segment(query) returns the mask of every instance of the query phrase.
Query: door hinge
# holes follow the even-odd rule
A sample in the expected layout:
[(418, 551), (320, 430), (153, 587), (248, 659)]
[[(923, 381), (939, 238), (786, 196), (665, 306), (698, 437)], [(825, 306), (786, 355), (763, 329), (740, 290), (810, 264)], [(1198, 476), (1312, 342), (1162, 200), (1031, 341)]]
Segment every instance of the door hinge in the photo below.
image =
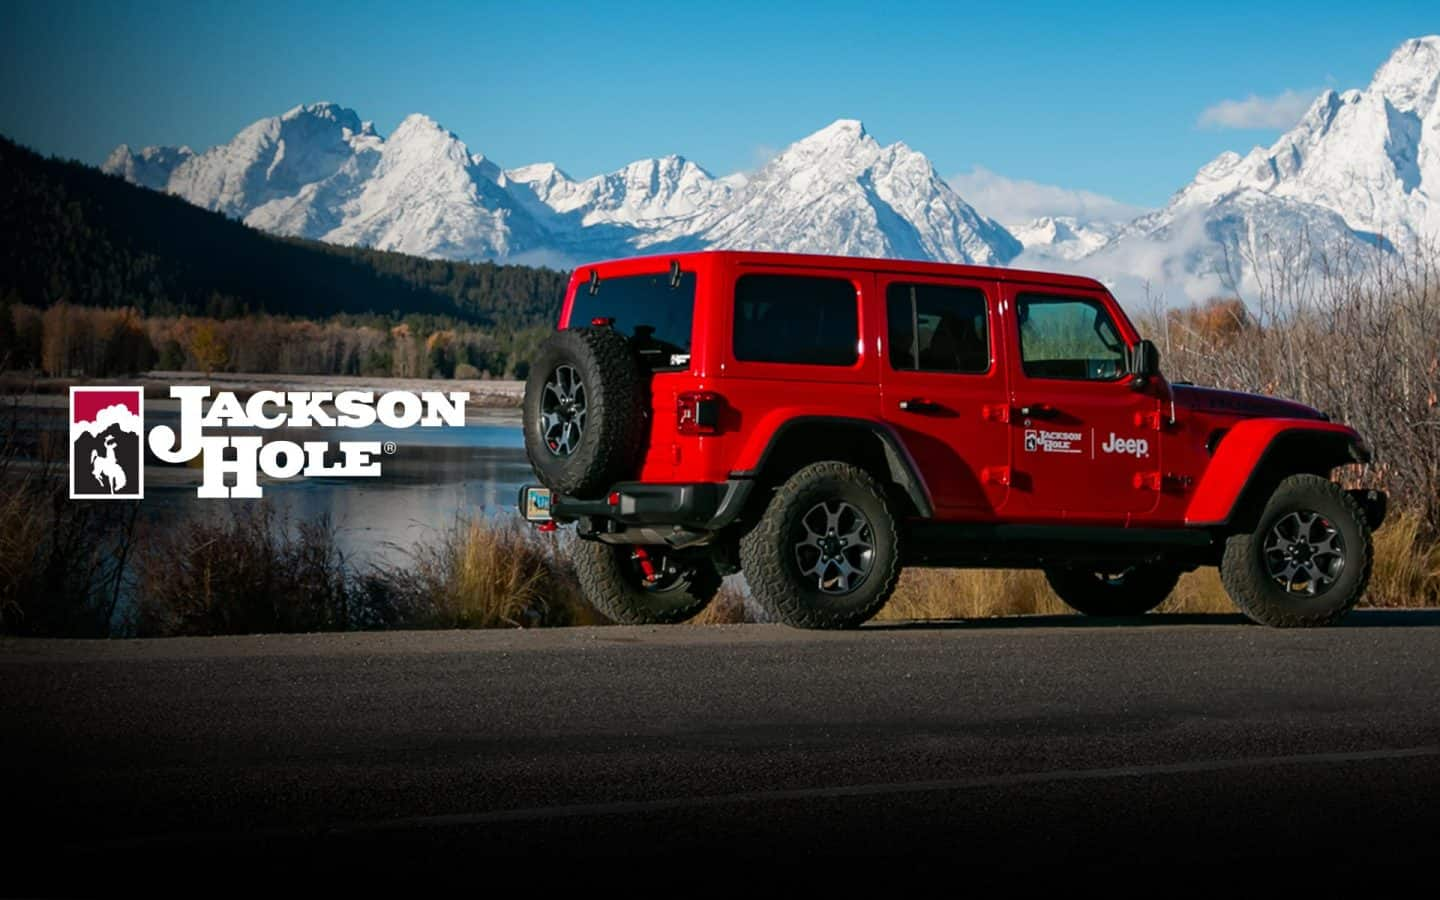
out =
[(1158, 492), (1162, 489), (1163, 481), (1162, 473), (1158, 472), (1136, 472), (1133, 477), (1133, 487), (1138, 490), (1154, 491)]
[(1156, 431), (1162, 431), (1169, 419), (1158, 411), (1137, 411), (1133, 417), (1134, 426)]
[(986, 421), (992, 421), (1002, 423), (1009, 423), (1011, 416), (1011, 407), (1007, 404), (987, 404), (982, 406), (982, 419)]
[(1007, 486), (1011, 485), (1011, 468), (1007, 466), (988, 466), (981, 469), (981, 483), (992, 485)]
[(1148, 472), (1136, 472), (1132, 481), (1134, 488), (1138, 490), (1176, 492), (1188, 490), (1194, 483), (1193, 476), (1174, 473)]

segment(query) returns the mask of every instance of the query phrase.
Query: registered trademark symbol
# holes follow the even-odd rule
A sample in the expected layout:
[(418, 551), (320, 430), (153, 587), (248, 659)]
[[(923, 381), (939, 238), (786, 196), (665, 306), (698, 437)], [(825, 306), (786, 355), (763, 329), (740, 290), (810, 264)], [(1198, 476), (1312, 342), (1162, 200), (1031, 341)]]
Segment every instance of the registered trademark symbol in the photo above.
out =
[(387, 441), (383, 443), (383, 453), (386, 455), (393, 455), (397, 449), (396, 443), (392, 441)]

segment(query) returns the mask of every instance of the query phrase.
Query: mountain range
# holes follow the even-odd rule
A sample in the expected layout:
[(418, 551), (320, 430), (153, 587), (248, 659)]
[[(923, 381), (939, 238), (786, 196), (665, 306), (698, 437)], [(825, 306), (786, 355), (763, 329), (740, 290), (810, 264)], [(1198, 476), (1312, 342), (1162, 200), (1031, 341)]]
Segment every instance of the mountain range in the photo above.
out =
[(1205, 166), (1161, 208), (1123, 223), (1058, 215), (1002, 225), (965, 201), (921, 153), (900, 142), (882, 146), (856, 120), (842, 119), (790, 145), (757, 170), (717, 178), (694, 161), (675, 155), (637, 161), (615, 172), (577, 180), (549, 162), (504, 169), (425, 115), (409, 115), (386, 137), (348, 108), (330, 103), (309, 104), (254, 123), (229, 142), (198, 153), (187, 147), (116, 148), (102, 168), (139, 185), (173, 194), (271, 233), (439, 258), (570, 265), (595, 258), (707, 248), (737, 248), (899, 257), (1070, 270), (1097, 276), (1128, 300), (1148, 289), (1181, 301), (1255, 291), (1270, 267), (1313, 268), (1342, 249), (1401, 253), (1440, 237), (1440, 36), (1406, 40), (1382, 65), (1367, 89), (1322, 93), (1295, 127), (1269, 147), (1224, 154)]

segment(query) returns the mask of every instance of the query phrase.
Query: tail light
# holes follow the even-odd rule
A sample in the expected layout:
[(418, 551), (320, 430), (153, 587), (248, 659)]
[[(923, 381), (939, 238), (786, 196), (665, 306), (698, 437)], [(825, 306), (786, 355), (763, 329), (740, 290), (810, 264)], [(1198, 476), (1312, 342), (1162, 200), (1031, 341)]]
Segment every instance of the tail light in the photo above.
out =
[(722, 399), (719, 395), (712, 392), (684, 392), (677, 397), (677, 431), (682, 434), (716, 434), (719, 429), (719, 418)]

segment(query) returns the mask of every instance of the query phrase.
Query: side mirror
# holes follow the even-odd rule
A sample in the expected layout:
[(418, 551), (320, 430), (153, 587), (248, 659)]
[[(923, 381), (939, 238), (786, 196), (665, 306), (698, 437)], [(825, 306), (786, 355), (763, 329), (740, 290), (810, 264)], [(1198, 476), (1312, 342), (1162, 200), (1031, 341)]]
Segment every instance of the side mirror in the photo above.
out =
[(1142, 339), (1136, 343), (1130, 351), (1128, 365), (1128, 372), (1135, 377), (1135, 382), (1137, 389), (1146, 386), (1150, 380), (1159, 375), (1160, 371), (1158, 347), (1149, 339)]

